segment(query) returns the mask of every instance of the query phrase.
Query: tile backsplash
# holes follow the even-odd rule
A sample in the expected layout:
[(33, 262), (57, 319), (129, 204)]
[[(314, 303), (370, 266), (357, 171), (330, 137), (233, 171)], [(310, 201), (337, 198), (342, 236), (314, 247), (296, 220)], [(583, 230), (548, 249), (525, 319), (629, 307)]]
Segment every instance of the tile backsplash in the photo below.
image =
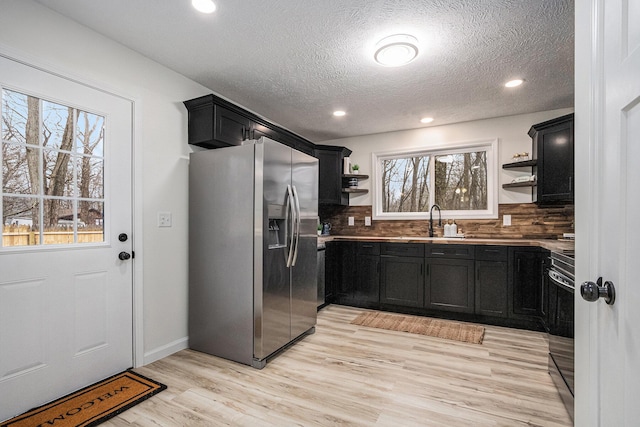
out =
[[(499, 219), (491, 219), (455, 220), (459, 230), (469, 238), (502, 238), (525, 239), (554, 239), (561, 238), (564, 233), (574, 233), (574, 205), (567, 205), (540, 207), (533, 203), (525, 204), (499, 204)], [(334, 206), (320, 205), (320, 220), (332, 223), (331, 235), (346, 235), (392, 237), (404, 236), (417, 237), (428, 237), (429, 220), (380, 220), (372, 221), (371, 226), (365, 226), (365, 216), (372, 217), (372, 206)], [(503, 226), (503, 215), (511, 215), (511, 226)], [(443, 227), (434, 227), (435, 236), (439, 237), (443, 236)], [(348, 226), (348, 217), (355, 217), (355, 226)], [(433, 225), (438, 225), (436, 220)]]

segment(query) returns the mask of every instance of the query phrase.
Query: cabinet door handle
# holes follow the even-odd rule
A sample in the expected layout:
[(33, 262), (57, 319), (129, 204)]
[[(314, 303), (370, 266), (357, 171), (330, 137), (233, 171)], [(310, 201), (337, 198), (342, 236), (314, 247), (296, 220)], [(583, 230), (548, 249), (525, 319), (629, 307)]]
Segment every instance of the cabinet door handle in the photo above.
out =
[(521, 269), (521, 260), (522, 259), (518, 258), (517, 263), (517, 272), (519, 273)]
[(571, 193), (572, 189), (572, 177), (569, 177), (569, 190)]

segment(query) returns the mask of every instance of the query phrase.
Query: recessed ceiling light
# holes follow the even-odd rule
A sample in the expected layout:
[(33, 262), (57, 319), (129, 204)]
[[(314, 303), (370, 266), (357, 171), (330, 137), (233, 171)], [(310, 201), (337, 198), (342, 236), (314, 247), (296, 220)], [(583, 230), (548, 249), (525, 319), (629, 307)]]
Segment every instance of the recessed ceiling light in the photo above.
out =
[(521, 79), (516, 79), (514, 80), (508, 81), (504, 86), (510, 88), (519, 86), (525, 81)]
[(197, 10), (200, 12), (208, 14), (212, 13), (216, 10), (216, 6), (214, 2), (211, 0), (192, 0), (192, 6)]
[(434, 118), (430, 117), (425, 117), (420, 120), (421, 123), (426, 123), (424, 124), (430, 123), (434, 121)]
[(337, 117), (345, 116), (346, 114), (346, 112), (344, 111), (338, 110), (333, 112), (333, 115)]
[(418, 42), (416, 38), (410, 35), (404, 34), (397, 34), (381, 39), (376, 45), (376, 50), (373, 58), (381, 65), (389, 67), (395, 67), (407, 64), (417, 57), (418, 53)]

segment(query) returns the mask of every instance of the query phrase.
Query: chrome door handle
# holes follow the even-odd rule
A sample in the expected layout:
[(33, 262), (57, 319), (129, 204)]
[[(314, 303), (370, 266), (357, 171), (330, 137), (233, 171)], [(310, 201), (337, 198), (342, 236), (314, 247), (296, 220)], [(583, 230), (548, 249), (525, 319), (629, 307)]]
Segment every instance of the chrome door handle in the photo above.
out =
[[(287, 257), (286, 267), (288, 268), (292, 266), (294, 255), (295, 234), (296, 214), (295, 201), (293, 196), (292, 191), (291, 185), (287, 185), (287, 230), (290, 225), (291, 229), (291, 234), (287, 240), (289, 249)], [(289, 212), (291, 215), (291, 219), (289, 222)]]
[(300, 204), (298, 196), (296, 186), (295, 188), (295, 184), (292, 188), (295, 204), (296, 218), (295, 227), (296, 225), (295, 237), (294, 256), (293, 254), (292, 266), (295, 266), (297, 259), (298, 253), (298, 249), (300, 234), (301, 215), (300, 210)]
[(589, 281), (583, 282), (580, 289), (581, 295), (584, 300), (591, 302), (596, 302), (599, 298), (603, 298), (608, 305), (613, 305), (615, 301), (615, 288), (613, 283), (607, 280), (602, 286), (602, 277), (599, 277), (596, 283)]

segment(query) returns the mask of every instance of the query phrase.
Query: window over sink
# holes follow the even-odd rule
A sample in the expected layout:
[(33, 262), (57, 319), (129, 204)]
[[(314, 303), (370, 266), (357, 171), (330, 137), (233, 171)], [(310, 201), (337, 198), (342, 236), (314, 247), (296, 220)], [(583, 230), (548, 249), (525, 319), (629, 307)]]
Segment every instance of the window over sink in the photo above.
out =
[(476, 218), (497, 218), (498, 211), (497, 166), (497, 139), (442, 145), (419, 149), (377, 153), (373, 153), (372, 163), (374, 167), (373, 187), (374, 219), (428, 219), (430, 207), (436, 204), (441, 208), (443, 218), (471, 219)]

